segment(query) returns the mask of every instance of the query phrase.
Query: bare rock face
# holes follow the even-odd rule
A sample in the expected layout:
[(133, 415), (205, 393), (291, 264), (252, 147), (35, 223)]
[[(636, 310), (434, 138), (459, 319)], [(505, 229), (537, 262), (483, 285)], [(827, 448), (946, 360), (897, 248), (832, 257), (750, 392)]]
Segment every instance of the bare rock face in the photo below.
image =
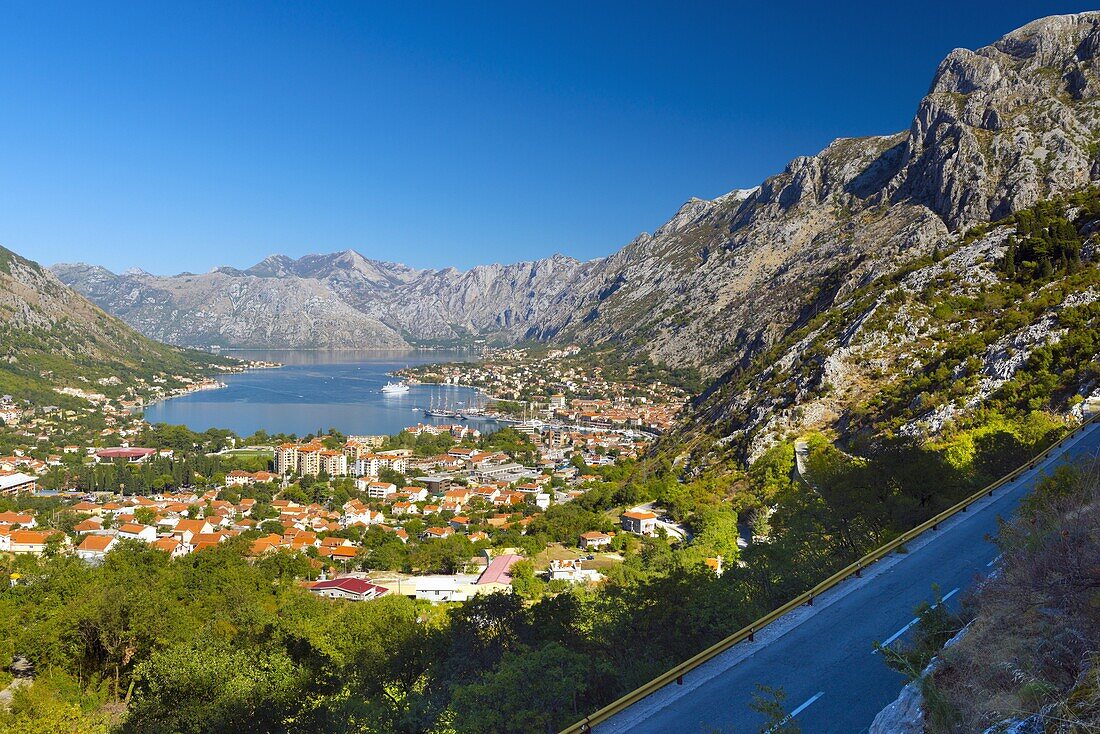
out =
[(917, 200), (937, 213), (953, 228), (1005, 215), (1059, 191), (1080, 187), (1094, 180), (1092, 144), (1098, 125), (1096, 50), (1100, 33), (1095, 12), (1040, 19), (975, 52), (957, 48), (940, 64), (928, 95), (922, 100), (904, 145), (906, 163), (887, 188), (893, 200)]
[(925, 730), (923, 720), (924, 716), (923, 703), (923, 697), (920, 686), (920, 681), (914, 681), (905, 686), (896, 700), (878, 713), (869, 728), (868, 734), (924, 734)]

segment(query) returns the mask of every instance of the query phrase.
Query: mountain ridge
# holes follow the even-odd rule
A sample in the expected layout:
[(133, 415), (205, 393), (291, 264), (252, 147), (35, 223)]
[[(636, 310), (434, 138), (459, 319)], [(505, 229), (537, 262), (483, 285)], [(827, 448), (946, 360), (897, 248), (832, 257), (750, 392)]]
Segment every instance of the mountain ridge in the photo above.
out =
[[(175, 384), (172, 374), (191, 378), (208, 373), (213, 364), (226, 364), (226, 360), (157, 343), (139, 334), (60, 281), (52, 272), (0, 245), (0, 394), (10, 394), (20, 400), (40, 401), (44, 404), (63, 404), (67, 399), (55, 391), (61, 386), (109, 393), (135, 387), (125, 378), (144, 378), (147, 386), (154, 376), (160, 376), (162, 384)], [(117, 388), (113, 380), (104, 385), (96, 380), (122, 379)]]
[[(839, 138), (815, 155), (797, 157), (759, 185), (710, 200), (688, 199), (665, 225), (639, 236), (609, 256), (583, 263), (563, 258), (458, 270), (398, 271), (346, 252), (299, 259), (269, 257), (260, 271), (278, 274), (264, 287), (313, 293), (307, 304), (270, 292), (268, 310), (284, 305), (281, 314), (261, 313), (250, 333), (233, 332), (234, 311), (196, 313), (174, 302), (178, 278), (126, 277), (94, 287), (59, 265), (61, 277), (146, 333), (173, 342), (238, 344), (249, 339), (280, 338), (280, 346), (363, 345), (368, 338), (387, 346), (434, 340), (563, 341), (614, 347), (631, 356), (696, 367), (710, 380), (749, 366), (754, 358), (861, 288), (948, 244), (962, 231), (1100, 180), (1100, 13), (1094, 12), (1036, 20), (977, 50), (955, 49), (938, 65), (907, 129), (884, 135)], [(213, 274), (186, 277), (189, 292), (202, 292), (201, 304), (217, 303), (230, 283)], [(323, 326), (303, 335), (275, 328), (282, 316), (294, 313)], [(348, 324), (322, 319), (336, 313), (348, 314)], [(318, 339), (326, 324), (341, 338)], [(234, 276), (241, 290), (252, 276)]]

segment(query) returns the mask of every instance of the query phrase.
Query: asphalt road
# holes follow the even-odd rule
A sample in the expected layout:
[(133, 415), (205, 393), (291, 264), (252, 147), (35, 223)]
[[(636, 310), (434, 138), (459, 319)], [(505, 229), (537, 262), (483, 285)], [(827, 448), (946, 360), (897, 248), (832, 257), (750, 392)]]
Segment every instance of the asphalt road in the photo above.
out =
[(852, 734), (866, 731), (877, 713), (896, 698), (905, 680), (888, 668), (873, 650), (873, 642), (903, 640), (918, 604), (936, 599), (933, 584), (952, 606), (969, 587), (992, 571), (998, 554), (988, 538), (997, 534), (998, 517), (1009, 517), (1020, 500), (1035, 484), (1038, 477), (1058, 464), (1100, 453), (1100, 424), (1093, 424), (1053, 457), (988, 498), (912, 543), (907, 554), (896, 554), (860, 579), (850, 579), (815, 602), (814, 608), (805, 607), (774, 624), (775, 629), (757, 635), (755, 643), (741, 643), (687, 676), (683, 686), (670, 685), (594, 729), (599, 734), (666, 734), (755, 734), (763, 728), (764, 718), (749, 707), (757, 683), (779, 688), (786, 694), (785, 706), (805, 734), (832, 733)]

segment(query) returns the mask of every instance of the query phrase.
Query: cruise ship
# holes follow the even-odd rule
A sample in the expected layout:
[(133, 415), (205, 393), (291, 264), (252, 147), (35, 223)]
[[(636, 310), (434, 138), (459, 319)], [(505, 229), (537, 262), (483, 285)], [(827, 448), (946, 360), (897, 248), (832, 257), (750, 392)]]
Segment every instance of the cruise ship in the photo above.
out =
[(387, 394), (401, 394), (409, 392), (409, 388), (407, 384), (403, 382), (392, 383), (391, 382), (382, 387), (381, 392)]

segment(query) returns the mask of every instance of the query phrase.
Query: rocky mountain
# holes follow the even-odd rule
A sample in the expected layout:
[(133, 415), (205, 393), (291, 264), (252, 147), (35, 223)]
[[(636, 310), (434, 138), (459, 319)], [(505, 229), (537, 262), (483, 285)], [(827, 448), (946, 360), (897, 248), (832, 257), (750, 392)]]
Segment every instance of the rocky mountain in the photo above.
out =
[(221, 267), (209, 273), (158, 277), (137, 270), (117, 275), (101, 267), (82, 264), (54, 266), (56, 275), (147, 335), (172, 344), (286, 348), (395, 348), (429, 340), (452, 341), (483, 335), (510, 342), (522, 337), (561, 297), (562, 291), (596, 267), (562, 256), (515, 264), (479, 266), (463, 272), (456, 269), (416, 270), (403, 265), (367, 259), (353, 250), (327, 255), (308, 255), (297, 260), (276, 254), (245, 270)]
[(752, 357), (840, 298), (903, 263), (925, 254), (955, 231), (1008, 214), (1052, 194), (1077, 189), (1100, 177), (1097, 155), (1100, 15), (1090, 13), (1040, 19), (977, 51), (955, 50), (940, 64), (908, 130), (887, 136), (838, 140), (817, 155), (798, 158), (745, 199), (718, 200), (707, 205), (691, 202), (667, 225), (652, 235), (643, 235), (603, 263), (596, 275), (566, 295), (567, 304), (539, 324), (538, 335), (593, 342), (620, 341), (665, 360), (699, 364), (715, 375)]
[(57, 266), (60, 277), (147, 334), (176, 343), (281, 346), (394, 345), (416, 339), (447, 339), (477, 335), (508, 341), (524, 338), (607, 345), (674, 365), (694, 365), (717, 382), (710, 393), (729, 394), (722, 387), (830, 309), (848, 302), (861, 290), (938, 250), (952, 248), (966, 230), (1100, 180), (1100, 13), (1085, 13), (1037, 20), (976, 51), (955, 49), (940, 65), (907, 130), (883, 136), (839, 139), (816, 155), (800, 157), (758, 187), (711, 200), (691, 199), (657, 232), (643, 234), (611, 256), (584, 264), (562, 256), (516, 265), (422, 271), (366, 259), (351, 251), (296, 260), (275, 256), (246, 271), (223, 269), (207, 274), (158, 278), (146, 275), (115, 275), (85, 266)]
[(842, 297), (739, 368), (722, 375), (699, 402), (689, 430), (718, 438), (717, 444), (751, 460), (776, 441), (810, 430), (830, 430), (850, 445), (899, 437), (928, 440), (982, 410), (1020, 416), (1036, 410), (1082, 417), (1087, 404), (1100, 405), (1100, 189), (1095, 187), (1041, 202), (997, 222), (944, 238), (931, 253), (912, 261)]
[(173, 375), (193, 377), (207, 371), (211, 364), (225, 361), (209, 356), (157, 343), (141, 335), (64, 284), (48, 270), (0, 246), (0, 392), (22, 399), (57, 402), (63, 399), (53, 390), (57, 386), (101, 390), (95, 380), (138, 376)]
[(337, 349), (401, 347), (408, 346), (399, 333), (344, 301), (320, 279), (292, 275), (284, 262), (270, 257), (256, 268), (271, 274), (257, 275), (224, 267), (203, 275), (186, 273), (171, 277), (158, 277), (137, 270), (117, 275), (101, 267), (80, 264), (55, 266), (57, 276), (142, 333), (158, 341), (185, 346), (215, 345), (248, 348), (326, 348)]

